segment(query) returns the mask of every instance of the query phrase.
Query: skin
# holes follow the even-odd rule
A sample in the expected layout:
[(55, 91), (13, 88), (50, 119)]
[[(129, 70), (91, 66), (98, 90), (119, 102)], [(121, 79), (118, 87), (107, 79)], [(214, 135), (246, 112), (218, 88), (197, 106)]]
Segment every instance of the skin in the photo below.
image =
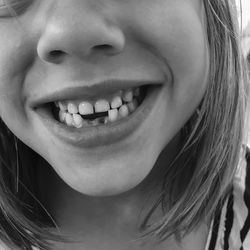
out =
[[(156, 246), (151, 243), (144, 245), (130, 241), (137, 235), (138, 214), (152, 186), (161, 179), (161, 173), (178, 152), (180, 144), (180, 136), (178, 132), (193, 113), (201, 100), (206, 88), (208, 68), (208, 53), (202, 4), (200, 0), (102, 0), (53, 0), (34, 1), (17, 18), (0, 16), (0, 47), (0, 91), (1, 95), (0, 116), (17, 137), (42, 156), (37, 168), (41, 193), (41, 199), (56, 220), (62, 232), (72, 236), (85, 243), (72, 244), (68, 249), (105, 249), (181, 249), (173, 238), (162, 244)], [(162, 88), (153, 113), (133, 135), (113, 145), (89, 149), (73, 147), (53, 136), (43, 125), (31, 106), (31, 101), (34, 97), (67, 87), (75, 86), (73, 81), (78, 80), (84, 83), (100, 81), (110, 78), (129, 79), (135, 80), (148, 79), (162, 82)], [(183, 240), (184, 249), (203, 249), (205, 242), (207, 229), (204, 225)], [(52, 57), (48, 56), (52, 51), (61, 51)], [(0, 14), (8, 14), (7, 10), (1, 9)], [(63, 249), (60, 244), (54, 248)], [(159, 210), (155, 216), (161, 216)], [(149, 197), (149, 203), (154, 199)]]

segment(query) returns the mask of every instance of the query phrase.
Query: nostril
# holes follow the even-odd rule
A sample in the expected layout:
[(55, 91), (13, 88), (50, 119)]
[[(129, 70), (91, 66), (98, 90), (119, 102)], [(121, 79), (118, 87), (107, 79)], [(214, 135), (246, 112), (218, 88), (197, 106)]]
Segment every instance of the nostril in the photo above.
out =
[(105, 49), (103, 50), (108, 49), (112, 49), (113, 47), (112, 46), (107, 44), (102, 44), (104, 45), (99, 45), (94, 48), (101, 49)]
[(54, 51), (49, 52), (49, 57), (52, 58), (56, 58), (61, 56), (65, 53), (63, 51), (59, 50), (52, 50)]
[(46, 61), (48, 61), (52, 63), (59, 63), (63, 58), (65, 54), (66, 53), (61, 50), (53, 50), (49, 52), (46, 57)]
[(107, 44), (103, 44), (95, 46), (91, 49), (94, 51), (98, 51), (106, 53), (112, 52), (116, 49), (111, 45)]

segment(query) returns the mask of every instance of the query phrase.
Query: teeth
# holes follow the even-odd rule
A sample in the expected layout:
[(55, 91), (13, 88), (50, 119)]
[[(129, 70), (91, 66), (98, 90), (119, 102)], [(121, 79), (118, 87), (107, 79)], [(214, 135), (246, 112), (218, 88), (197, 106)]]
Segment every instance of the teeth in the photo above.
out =
[(109, 121), (112, 122), (116, 121), (118, 118), (118, 110), (116, 109), (111, 109), (113, 110), (109, 110), (108, 113)]
[(122, 117), (127, 117), (129, 115), (129, 111), (127, 105), (126, 106), (125, 104), (121, 106), (119, 110), (119, 115)]
[(71, 114), (70, 113), (66, 113), (66, 115), (65, 119), (66, 123), (68, 126), (72, 126), (73, 124), (73, 118)]
[(130, 114), (132, 112), (138, 107), (138, 103), (136, 99), (133, 99), (133, 101), (127, 104)]
[(126, 102), (131, 102), (133, 99), (133, 94), (132, 90), (127, 90), (124, 94), (123, 96), (123, 100)]
[(60, 110), (65, 111), (67, 110), (67, 106), (66, 103), (59, 101), (58, 103)]
[(113, 109), (120, 108), (118, 107), (122, 106), (122, 100), (120, 96), (115, 96), (112, 100), (111, 104), (111, 108)]
[(83, 125), (84, 121), (82, 117), (80, 116), (82, 115), (77, 114), (73, 114), (74, 126), (77, 128), (81, 128)]
[(104, 100), (98, 100), (95, 104), (95, 111), (96, 113), (100, 112), (104, 112), (109, 111), (110, 107), (109, 103), (108, 101), (103, 99)]
[(61, 110), (59, 112), (59, 120), (62, 122), (64, 122), (66, 117), (66, 112)]
[[(120, 119), (128, 116), (129, 114), (134, 112), (139, 105), (138, 97), (140, 99), (140, 88), (132, 89), (122, 90), (114, 95), (110, 104), (108, 100), (102, 99), (97, 100), (94, 105), (88, 101), (81, 101), (83, 102), (75, 101), (59, 101), (55, 102), (55, 106), (59, 108), (59, 115), (58, 113), (59, 120), (69, 126), (77, 128), (81, 128), (84, 126), (92, 126), (114, 122)], [(102, 116), (93, 120), (88, 118), (85, 119), (83, 116), (102, 112), (108, 112), (108, 116)]]
[(77, 114), (78, 113), (78, 109), (76, 105), (76, 104), (69, 102), (67, 106), (68, 112), (72, 114)]
[(78, 109), (79, 107), (79, 112), (81, 115), (85, 115), (94, 114), (94, 108), (92, 104), (88, 102), (82, 102), (80, 103)]

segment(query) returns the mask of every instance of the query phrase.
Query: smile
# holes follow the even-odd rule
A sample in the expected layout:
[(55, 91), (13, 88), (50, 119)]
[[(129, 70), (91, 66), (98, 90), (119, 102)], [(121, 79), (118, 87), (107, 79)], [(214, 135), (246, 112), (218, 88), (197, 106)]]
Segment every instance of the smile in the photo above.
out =
[(140, 105), (145, 98), (146, 94), (147, 86), (142, 86), (144, 87), (137, 88), (118, 91), (117, 93), (106, 97), (107, 98), (100, 98), (96, 101), (78, 100), (64, 101), (60, 101), (52, 103), (52, 112), (56, 120), (60, 121), (68, 126), (71, 126), (76, 128), (80, 128), (88, 126), (98, 126), (96, 125), (111, 123), (124, 118), (132, 114)]
[[(112, 86), (110, 90), (108, 86), (102, 86), (103, 92), (99, 87), (93, 88), (93, 92), (86, 88), (75, 89), (60, 92), (34, 102), (36, 106), (34, 110), (48, 131), (61, 140), (74, 146), (88, 148), (102, 146), (108, 146), (124, 139), (130, 136), (134, 133), (141, 127), (148, 116), (150, 116), (157, 102), (161, 87), (159, 83), (149, 84), (145, 84), (141, 83), (141, 85), (132, 84), (117, 90), (119, 83), (115, 87), (115, 92)], [(36, 103), (44, 103), (41, 105)]]

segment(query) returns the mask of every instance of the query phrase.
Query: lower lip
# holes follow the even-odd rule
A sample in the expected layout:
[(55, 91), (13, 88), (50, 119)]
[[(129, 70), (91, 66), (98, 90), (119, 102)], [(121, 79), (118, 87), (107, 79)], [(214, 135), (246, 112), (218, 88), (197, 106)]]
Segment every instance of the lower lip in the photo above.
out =
[(132, 135), (143, 124), (147, 117), (152, 113), (158, 99), (158, 97), (161, 91), (159, 86), (156, 87), (150, 86), (148, 90), (145, 98), (141, 105), (130, 115), (117, 121), (112, 123), (96, 125), (97, 126), (84, 127), (79, 129), (72, 127), (66, 125), (57, 121), (53, 116), (50, 111), (44, 108), (40, 108), (36, 109), (36, 112), (40, 117), (43, 123), (50, 132), (58, 138), (63, 141), (77, 147), (88, 148), (94, 147), (107, 146), (118, 142)]

